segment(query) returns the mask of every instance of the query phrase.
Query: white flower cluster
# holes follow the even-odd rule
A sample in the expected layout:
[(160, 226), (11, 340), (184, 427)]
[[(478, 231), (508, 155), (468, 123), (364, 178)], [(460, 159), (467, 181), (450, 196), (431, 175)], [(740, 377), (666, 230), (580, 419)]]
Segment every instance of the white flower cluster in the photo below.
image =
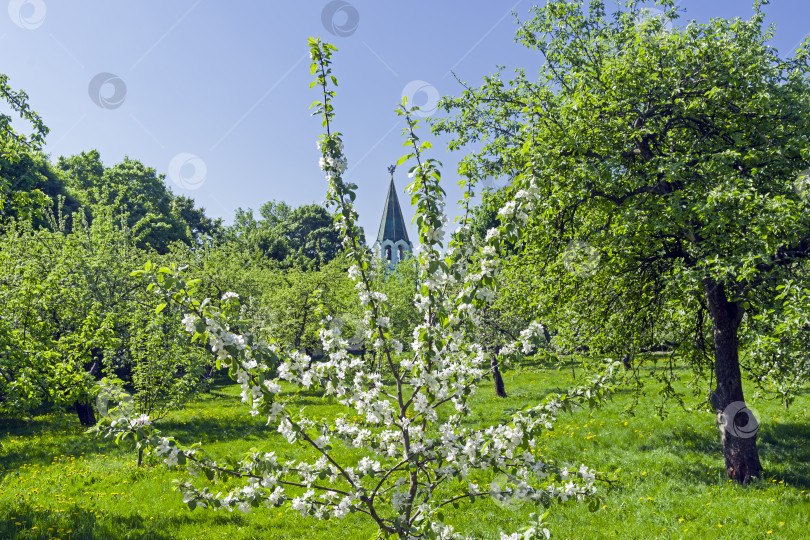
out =
[(499, 355), (506, 358), (520, 354), (525, 355), (529, 355), (534, 353), (545, 339), (545, 330), (542, 324), (533, 321), (527, 328), (520, 332), (519, 339), (506, 345), (500, 350)]
[(141, 414), (134, 418), (131, 422), (131, 426), (135, 428), (135, 429), (145, 427), (151, 425), (151, 420), (149, 416), (145, 414)]
[(370, 292), (363, 289), (364, 285), (362, 282), (357, 284), (358, 286), (358, 297), (362, 306), (366, 306), (370, 305), (372, 301), (377, 302), (383, 302), (387, 300), (385, 293), (374, 291)]
[[(227, 325), (222, 325), (213, 317), (208, 317), (205, 322), (205, 333), (208, 338), (210, 347), (213, 353), (220, 359), (230, 358), (232, 355), (226, 348), (233, 346), (239, 351), (244, 351), (247, 347), (247, 340), (245, 336), (236, 333), (230, 332)], [(200, 319), (194, 315), (188, 314), (182, 319), (182, 323), (186, 331), (193, 334), (196, 332), (196, 324)], [(226, 293), (223, 297), (223, 302), (239, 296), (234, 293)]]
[(319, 161), (319, 168), (326, 173), (326, 178), (329, 180), (340, 177), (344, 173), (347, 168), (347, 160), (343, 153), (343, 142), (338, 138), (333, 138), (331, 148), (327, 146), (327, 142), (322, 140), (318, 140), (318, 149), (322, 152), (322, 156)]
[(327, 179), (340, 176), (344, 173), (347, 168), (347, 161), (345, 157), (334, 158), (327, 156), (322, 156), (319, 161), (319, 166), (326, 174)]
[(154, 450), (156, 455), (163, 458), (165, 455), (164, 462), (170, 466), (177, 466), (179, 457), (181, 452), (179, 448), (175, 445), (173, 441), (167, 438), (163, 437), (159, 441)]

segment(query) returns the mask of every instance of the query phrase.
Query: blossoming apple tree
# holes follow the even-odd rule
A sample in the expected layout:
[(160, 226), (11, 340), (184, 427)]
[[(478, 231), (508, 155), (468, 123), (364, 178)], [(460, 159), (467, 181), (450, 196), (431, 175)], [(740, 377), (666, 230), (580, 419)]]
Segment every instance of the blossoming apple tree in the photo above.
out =
[[(333, 46), (314, 39), (310, 43), (314, 81), (321, 97), (312, 106), (323, 119), (325, 133), (319, 138), (320, 164), (328, 181), (328, 204), (335, 209), (335, 224), (341, 234), (364, 315), (367, 346), (383, 359), (385, 369), (374, 373), (364, 368), (363, 361), (349, 355), (339, 332), (325, 320), (320, 333), (325, 358), (314, 364), (307, 355), (257, 340), (237, 322), (239, 298), (230, 292), (217, 301), (195, 299), (195, 280), (187, 280), (180, 270), (147, 266), (137, 272), (151, 282), (149, 287), (165, 298), (164, 303), (185, 313), (184, 325), (194, 341), (205, 341), (218, 361), (242, 387), (242, 400), (249, 404), (251, 414), (264, 416), (290, 444), (307, 445), (317, 456), (311, 460), (283, 460), (273, 452), (252, 451), (237, 463), (223, 463), (205, 456), (200, 449), (159, 433), (147, 418), (121, 419), (102, 428), (119, 438), (134, 436), (138, 446), (172, 466), (184, 466), (193, 477), (202, 473), (215, 484), (226, 477), (235, 481), (237, 487), (220, 492), (199, 478), (177, 483), (189, 507), (238, 509), (245, 512), (261, 505), (272, 507), (287, 504), (300, 513), (322, 519), (342, 517), (353, 511), (363, 513), (377, 525), (380, 536), (397, 535), (401, 538), (461, 538), (450, 525), (444, 524), (444, 511), (483, 497), (516, 497), (547, 506), (554, 500), (597, 501), (597, 474), (587, 466), (567, 469), (542, 456), (537, 436), (553, 426), (557, 413), (585, 404), (595, 405), (609, 393), (613, 366), (586, 385), (517, 412), (504, 421), (479, 429), (464, 424), (477, 384), (489, 374), (490, 362), (475, 337), (475, 323), (497, 288), (499, 243), (519, 239), (526, 215), (537, 198), (529, 186), (503, 212), (505, 225), (488, 233), (486, 247), (451, 239), (443, 255), (446, 221), (438, 161), (422, 157), (430, 145), (416, 136), (417, 123), (404, 102), (398, 113), (404, 117), (408, 153), (399, 163), (410, 162), (413, 181), (407, 188), (415, 208), (421, 246), (419, 257), (420, 285), (414, 300), (422, 320), (413, 333), (412, 352), (403, 353), (403, 343), (391, 336), (387, 297), (373, 287), (370, 252), (361, 242), (354, 201), (356, 187), (342, 178), (347, 166), (341, 134), (333, 130), (334, 111), (332, 103), (336, 81), (331, 71)], [(284, 389), (316, 389), (343, 406), (345, 412), (331, 418), (315, 418), (293, 408)], [(501, 350), (503, 361), (522, 352), (529, 353), (544, 335), (536, 323), (521, 333), (519, 341)], [(549, 535), (540, 521), (514, 537), (527, 539)], [(509, 480), (492, 490), (478, 484), (496, 472)]]

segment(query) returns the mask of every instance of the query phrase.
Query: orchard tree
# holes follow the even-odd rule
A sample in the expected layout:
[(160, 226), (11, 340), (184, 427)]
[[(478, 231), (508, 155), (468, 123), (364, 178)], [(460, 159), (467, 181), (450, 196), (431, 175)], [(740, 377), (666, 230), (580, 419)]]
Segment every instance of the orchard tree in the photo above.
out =
[[(806, 177), (801, 174), (810, 164), (810, 57), (804, 48), (786, 60), (769, 43), (774, 33), (764, 26), (763, 0), (755, 2), (753, 17), (671, 27), (677, 13), (672, 0), (658, 2), (667, 15), (652, 17), (634, 1), (627, 2), (625, 11), (609, 15), (604, 1), (593, 0), (587, 10), (581, 2), (552, 1), (533, 10), (533, 18), (520, 26), (517, 39), (540, 56), (539, 76), (534, 82), (523, 70), (510, 82), (497, 75), (443, 104), (457, 115), (436, 127), (455, 134), (454, 148), (481, 140), (485, 147), (467, 160), (480, 170), (519, 175), (508, 190), (509, 199), (499, 213), (503, 219), (528, 226), (520, 263), (534, 275), (533, 301), (539, 311), (545, 304), (561, 339), (588, 345), (592, 353), (610, 352), (616, 357), (655, 342), (663, 332), (675, 337), (677, 351), (696, 362), (704, 352), (713, 355), (714, 388), (708, 400), (717, 416), (728, 477), (745, 483), (762, 473), (750, 411), (744, 405), (742, 370), (762, 382), (775, 375), (795, 382), (797, 373), (807, 373), (806, 353), (799, 348), (807, 341), (807, 261), (810, 254), (810, 203), (804, 195)], [(740, 348), (748, 346), (748, 353), (741, 364)]]
[(260, 328), (259, 335), (266, 336), (273, 336), (283, 345), (295, 351), (303, 350), (312, 353), (322, 345), (319, 335), (322, 316), (340, 317), (353, 310), (352, 299), (353, 286), (346, 275), (347, 265), (345, 260), (337, 259), (318, 270), (303, 270), (293, 267), (282, 273), (277, 272), (271, 286), (265, 288), (259, 301), (258, 309), (254, 316), (254, 327)]
[(28, 414), (42, 406), (73, 406), (82, 425), (93, 425), (96, 420), (93, 405), (101, 378), (116, 379), (135, 392), (134, 403), (141, 412), (160, 417), (192, 395), (198, 389), (205, 370), (212, 364), (197, 347), (178, 337), (181, 315), (166, 309), (155, 316), (154, 296), (143, 290), (129, 274), (143, 260), (145, 253), (134, 246), (126, 228), (113, 215), (112, 208), (104, 213), (99, 210), (91, 225), (78, 212), (70, 223), (47, 212), (50, 228), (36, 228), (31, 220), (11, 220), (0, 238), (0, 301), (5, 308), (0, 320), (0, 411), (18, 415)]
[(116, 345), (121, 315), (131, 310), (126, 304), (136, 289), (127, 269), (137, 264), (136, 251), (108, 215), (89, 224), (77, 217), (69, 233), (63, 223), (49, 230), (34, 228), (30, 221), (11, 222), (0, 241), (0, 300), (4, 307), (4, 315), (0, 321), (0, 346), (4, 353), (0, 362), (0, 393), (3, 397), (2, 409), (15, 414), (25, 413), (42, 404), (74, 405), (82, 425), (93, 425), (95, 421), (92, 405), (92, 390), (95, 380), (100, 379)]
[(396, 339), (402, 342), (405, 348), (409, 348), (414, 330), (420, 321), (420, 314), (413, 301), (419, 287), (419, 272), (418, 259), (412, 256), (399, 261), (392, 270), (384, 260), (377, 258), (373, 260), (374, 280), (375, 288), (387, 296), (389, 307), (389, 315), (391, 322), (391, 335)]
[(40, 116), (30, 108), (27, 93), (15, 90), (10, 86), (8, 76), (0, 72), (0, 100), (5, 102), (4, 110), (15, 115), (29, 124), (30, 134), (23, 133), (19, 128), (15, 129), (12, 125), (13, 117), (5, 112), (0, 115), (0, 138), (2, 155), (4, 159), (12, 158), (19, 150), (36, 150), (40, 149), (49, 130)]

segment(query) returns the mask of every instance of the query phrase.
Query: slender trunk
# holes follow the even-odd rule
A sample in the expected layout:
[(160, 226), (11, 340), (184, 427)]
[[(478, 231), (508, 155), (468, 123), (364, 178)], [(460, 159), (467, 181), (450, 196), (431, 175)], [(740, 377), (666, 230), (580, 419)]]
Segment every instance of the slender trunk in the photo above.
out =
[(84, 402), (76, 401), (74, 404), (78, 417), (82, 426), (86, 426), (90, 427), (96, 425), (96, 420), (92, 404), (89, 402)]
[(758, 424), (749, 409), (745, 406), (738, 352), (738, 329), (744, 313), (742, 306), (738, 303), (728, 302), (724, 286), (708, 279), (703, 286), (713, 325), (713, 338), (715, 357), (716, 387), (711, 396), (710, 402), (715, 410), (720, 431), (723, 452), (728, 477), (746, 485), (752, 478), (761, 476), (763, 471), (759, 458), (756, 443), (756, 435)]
[(629, 353), (626, 353), (622, 359), (622, 362), (626, 370), (631, 370), (632, 366)]
[(492, 371), (495, 388), (495, 392), (497, 397), (506, 398), (507, 396), (502, 376), (499, 369), (499, 363), (498, 359), (497, 352), (493, 352), (491, 355), (491, 371)]
[[(398, 528), (402, 527), (402, 525), (411, 526), (411, 517), (413, 510), (413, 506), (418, 490), (419, 483), (418, 482), (418, 472), (413, 471), (409, 473), (409, 492), (406, 504), (404, 523), (401, 523)], [(400, 538), (408, 538), (410, 535), (401, 534), (404, 532), (401, 528), (398, 532), (400, 533)]]

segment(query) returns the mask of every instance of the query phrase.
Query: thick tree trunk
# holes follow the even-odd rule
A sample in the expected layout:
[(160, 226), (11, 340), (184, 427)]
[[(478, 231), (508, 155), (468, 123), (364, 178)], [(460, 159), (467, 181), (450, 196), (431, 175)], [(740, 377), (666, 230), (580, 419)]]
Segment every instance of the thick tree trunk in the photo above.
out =
[(82, 426), (92, 427), (96, 424), (96, 420), (92, 404), (89, 402), (84, 402), (76, 401), (74, 404), (78, 417)]
[(497, 355), (497, 351), (491, 354), (491, 369), (493, 376), (494, 383), (496, 396), (504, 398), (507, 397), (503, 380), (502, 376), (499, 369), (499, 364)]
[(713, 325), (713, 337), (715, 357), (715, 373), (717, 384), (710, 401), (716, 412), (727, 473), (730, 478), (746, 484), (754, 477), (759, 477), (763, 473), (756, 444), (756, 434), (758, 426), (753, 415), (745, 406), (738, 352), (738, 329), (744, 313), (741, 304), (728, 302), (724, 287), (708, 279), (704, 285), (704, 290)]

